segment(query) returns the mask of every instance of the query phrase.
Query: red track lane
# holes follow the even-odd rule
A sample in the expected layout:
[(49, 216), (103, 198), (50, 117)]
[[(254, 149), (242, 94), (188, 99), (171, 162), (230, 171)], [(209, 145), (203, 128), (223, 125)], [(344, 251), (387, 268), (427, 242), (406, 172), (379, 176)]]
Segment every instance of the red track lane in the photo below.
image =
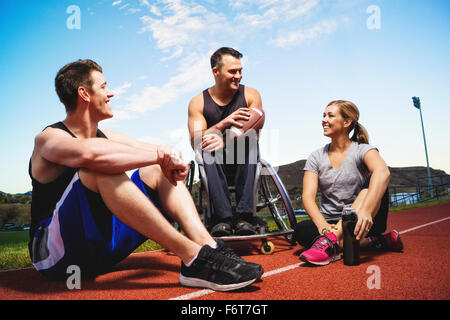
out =
[[(107, 274), (99, 276), (92, 280), (81, 280), (81, 290), (69, 290), (64, 282), (49, 281), (32, 268), (14, 271), (0, 272), (0, 299), (50, 299), (55, 300), (64, 299), (85, 300), (108, 299), (142, 299), (163, 300), (177, 298), (189, 298), (205, 300), (265, 300), (340, 299), (427, 299), (450, 300), (450, 274), (447, 269), (450, 264), (450, 244), (448, 234), (450, 226), (450, 208), (450, 203), (389, 214), (388, 230), (407, 231), (401, 234), (405, 247), (403, 253), (386, 252), (382, 253), (361, 252), (361, 266), (344, 266), (342, 260), (323, 267), (307, 267), (298, 260), (300, 246), (291, 247), (284, 239), (272, 239), (276, 247), (273, 255), (265, 256), (258, 253), (259, 242), (229, 242), (230, 247), (247, 260), (262, 264), (266, 272), (261, 281), (239, 291), (223, 293), (179, 286), (178, 280), (180, 261), (177, 257), (165, 251), (161, 251), (133, 254)], [(367, 285), (374, 276), (371, 265), (378, 267), (380, 278), (380, 289), (369, 289)], [(289, 270), (281, 269), (290, 266)], [(425, 226), (422, 225), (439, 221)]]

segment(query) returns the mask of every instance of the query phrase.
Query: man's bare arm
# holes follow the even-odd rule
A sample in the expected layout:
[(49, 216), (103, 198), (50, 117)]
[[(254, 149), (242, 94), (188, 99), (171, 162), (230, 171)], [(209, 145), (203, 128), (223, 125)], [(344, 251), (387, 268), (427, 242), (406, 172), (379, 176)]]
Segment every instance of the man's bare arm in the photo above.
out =
[(260, 110), (263, 110), (262, 104), (262, 100), (260, 95), (258, 91), (257, 90), (253, 88), (245, 87), (245, 89), (244, 94), (247, 102), (248, 108), (256, 108)]
[(203, 98), (202, 94), (199, 94), (190, 101), (188, 111), (188, 127), (190, 136), (191, 146), (195, 150), (196, 145), (201, 142), (207, 128), (207, 124), (206, 120), (203, 115)]
[[(35, 141), (36, 145), (35, 149), (41, 157), (50, 162), (60, 165), (72, 167), (81, 167), (90, 169), (94, 171), (110, 174), (122, 173), (129, 170), (155, 164), (167, 164), (167, 159), (166, 150), (159, 150), (159, 148), (145, 143), (140, 147), (108, 139), (99, 138), (79, 139), (75, 139), (58, 130), (48, 129), (36, 136)], [(184, 170), (186, 165), (181, 163), (178, 165), (171, 164), (171, 170)]]
[(147, 149), (147, 150), (156, 152), (158, 146), (153, 144), (136, 139), (125, 134), (113, 131), (106, 130), (102, 130), (102, 132), (106, 135), (108, 139), (119, 143), (125, 144), (132, 147), (137, 148)]
[(52, 163), (64, 166), (75, 167), (81, 167), (104, 173), (113, 174), (121, 173), (139, 167), (158, 163), (158, 155), (156, 150), (151, 151), (145, 149), (132, 147), (125, 144), (103, 138), (75, 139), (65, 134), (54, 130), (48, 129), (36, 136), (35, 143), (35, 149), (41, 157)]

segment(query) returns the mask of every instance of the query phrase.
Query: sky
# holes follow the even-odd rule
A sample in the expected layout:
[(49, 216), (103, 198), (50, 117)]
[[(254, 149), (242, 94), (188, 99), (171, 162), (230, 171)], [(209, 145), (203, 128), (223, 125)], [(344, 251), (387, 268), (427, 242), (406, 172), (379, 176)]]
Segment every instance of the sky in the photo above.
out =
[(427, 166), (419, 110), (413, 107), (411, 97), (420, 96), (430, 167), (450, 172), (450, 58), (450, 2), (435, 0), (211, 0), (58, 0), (50, 1), (0, 0), (0, 191), (17, 194), (31, 190), (31, 181), (28, 175), (28, 162), (33, 149), (34, 138), (46, 125), (65, 119), (65, 110), (54, 91), (54, 78), (61, 66), (78, 59), (92, 59), (101, 65), (109, 87), (115, 94), (110, 103), (115, 117), (100, 123), (100, 128), (122, 132), (141, 140), (156, 144), (172, 145), (181, 150), (186, 161), (193, 159), (187, 127), (187, 110), (189, 101), (198, 93), (214, 84), (208, 58), (218, 47), (229, 46), (243, 53), (243, 84), (260, 92), (267, 120), (260, 141), (261, 156), (275, 167), (307, 158), (310, 153), (329, 142), (322, 132), (321, 119), (326, 105), (332, 100), (341, 99), (353, 101), (360, 110), (360, 122), (369, 131), (370, 143), (377, 147), (389, 167)]

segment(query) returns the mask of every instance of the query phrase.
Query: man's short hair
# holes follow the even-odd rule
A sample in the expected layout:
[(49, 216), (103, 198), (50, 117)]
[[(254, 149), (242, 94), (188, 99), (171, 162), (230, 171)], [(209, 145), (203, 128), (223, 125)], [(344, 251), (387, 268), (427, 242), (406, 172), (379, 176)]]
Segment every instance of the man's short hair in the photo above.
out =
[(77, 104), (78, 92), (78, 88), (81, 86), (91, 89), (93, 84), (93, 81), (91, 77), (91, 72), (95, 70), (102, 73), (102, 68), (94, 61), (87, 59), (83, 60), (79, 59), (79, 60), (67, 64), (59, 70), (55, 78), (55, 89), (60, 100), (65, 106), (67, 114), (75, 110)]
[(211, 68), (212, 68), (216, 67), (220, 69), (222, 65), (222, 56), (226, 55), (230, 55), (236, 58), (241, 59), (243, 56), (240, 52), (232, 48), (228, 47), (222, 47), (214, 52), (212, 55), (210, 60), (211, 64)]

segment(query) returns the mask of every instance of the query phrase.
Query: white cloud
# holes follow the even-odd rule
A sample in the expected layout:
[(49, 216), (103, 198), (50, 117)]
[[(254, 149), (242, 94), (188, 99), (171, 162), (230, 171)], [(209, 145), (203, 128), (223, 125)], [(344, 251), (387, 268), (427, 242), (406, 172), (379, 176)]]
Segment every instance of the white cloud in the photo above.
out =
[(315, 7), (316, 7), (319, 1), (317, 0), (311, 0), (297, 1), (293, 0), (291, 1), (287, 1), (289, 5), (285, 6), (283, 5), (284, 9), (284, 13), (287, 18), (294, 18), (305, 14), (309, 12)]
[(162, 15), (160, 10), (154, 5), (152, 5), (146, 0), (139, 0), (139, 3), (142, 5), (147, 7), (151, 13), (152, 13), (157, 16), (161, 16)]
[(120, 87), (112, 89), (110, 90), (116, 95), (120, 95), (126, 93), (127, 89), (128, 89), (132, 86), (131, 82), (124, 82)]
[(122, 3), (122, 0), (116, 0), (118, 1), (114, 1), (112, 4), (112, 6), (116, 6)]
[(172, 87), (167, 84), (160, 87), (158, 86), (149, 86), (144, 88), (141, 92), (137, 94), (133, 94), (128, 100), (129, 101), (127, 105), (123, 111), (128, 112), (132, 114), (142, 114), (149, 110), (154, 110), (159, 108), (173, 100), (177, 97), (176, 88)]
[(170, 56), (161, 58), (161, 62), (169, 61), (170, 60), (181, 57), (181, 56), (183, 52), (183, 48), (181, 46), (176, 49), (176, 51)]
[(203, 51), (215, 36), (227, 30), (228, 23), (226, 17), (221, 13), (209, 12), (206, 7), (195, 4), (191, 4), (186, 1), (174, 0), (161, 0), (162, 7), (152, 7), (151, 12), (159, 17), (156, 17), (147, 15), (140, 18), (143, 25), (139, 32), (142, 33), (150, 33), (151, 39), (156, 40), (157, 48), (167, 55), (163, 61), (181, 57), (186, 47), (192, 48), (197, 47), (199, 51)]
[(290, 20), (296, 18), (309, 12), (318, 4), (319, 0), (237, 0), (230, 4), (232, 8), (243, 12), (237, 15), (237, 21), (242, 21), (246, 24), (251, 27), (267, 26), (268, 27), (275, 22), (286, 22), (286, 20)]
[(120, 107), (118, 107), (114, 106), (113, 109), (114, 118), (105, 120), (105, 123), (117, 123), (117, 121), (122, 120), (128, 120), (133, 119), (133, 115), (128, 112), (123, 110), (120, 110)]
[(336, 21), (332, 20), (323, 21), (312, 27), (291, 32), (286, 35), (280, 36), (276, 39), (271, 41), (271, 43), (278, 47), (286, 47), (298, 45), (307, 40), (312, 40), (324, 35), (332, 33), (337, 29), (338, 25)]
[(332, 33), (337, 29), (338, 23), (333, 20), (324, 21), (308, 28), (305, 27), (306, 15), (311, 16), (313, 9), (318, 7), (319, 0), (232, 0), (226, 3), (232, 10), (226, 11), (218, 11), (218, 6), (206, 1), (201, 2), (184, 0), (161, 0), (155, 1), (139, 0), (139, 5), (149, 10), (149, 14), (139, 17), (142, 25), (138, 33), (143, 34), (149, 34), (150, 40), (155, 43), (156, 47), (163, 55), (159, 62), (170, 62), (178, 74), (172, 75), (164, 84), (145, 87), (140, 91), (126, 98), (127, 102), (121, 110), (123, 116), (132, 117), (137, 114), (142, 114), (148, 111), (157, 109), (169, 104), (185, 93), (196, 93), (211, 83), (211, 75), (209, 63), (209, 55), (218, 47), (224, 45), (234, 46), (238, 49), (239, 43), (253, 36), (260, 35), (266, 30), (273, 30), (279, 32), (283, 30), (284, 34), (274, 39), (267, 38), (267, 44), (281, 48), (299, 44), (306, 40), (311, 40), (323, 35)]
[(138, 140), (149, 143), (157, 145), (165, 144), (163, 145), (169, 145), (175, 148), (181, 152), (185, 161), (187, 162), (192, 159), (194, 159), (194, 153), (190, 145), (190, 139), (189, 132), (186, 126), (181, 127), (177, 128), (163, 132), (158, 136), (145, 136), (138, 139)]
[[(233, 0), (228, 2), (229, 7), (240, 10), (232, 15), (214, 11), (216, 7), (199, 5), (192, 1), (170, 0), (160, 0), (153, 5), (147, 0), (140, 0), (140, 4), (149, 8), (157, 17), (149, 15), (141, 16), (142, 27), (138, 33), (149, 33), (151, 39), (156, 41), (157, 48), (166, 55), (160, 61), (166, 61), (181, 58), (184, 52), (195, 50), (202, 52), (212, 49), (215, 43), (228, 43), (231, 41), (238, 42), (264, 29), (271, 29), (277, 24), (282, 25), (310, 12), (313, 8), (317, 7), (319, 0)], [(279, 43), (273, 41), (267, 43), (272, 44)], [(300, 27), (296, 24), (296, 30)], [(294, 33), (290, 36), (295, 37)]]
[(150, 11), (152, 13), (158, 16), (161, 16), (162, 15), (160, 11), (157, 7), (153, 6), (151, 6)]
[(239, 10), (245, 7), (247, 1), (245, 0), (229, 0), (229, 6), (234, 10)]
[(180, 63), (179, 74), (171, 77), (168, 82), (160, 86), (147, 86), (138, 93), (131, 95), (127, 100), (126, 106), (121, 111), (130, 114), (142, 114), (150, 110), (154, 110), (160, 108), (176, 99), (182, 94), (200, 90), (206, 86), (210, 81), (209, 55), (199, 56), (189, 56), (183, 59)]
[(137, 8), (129, 8), (128, 11), (129, 12), (132, 14), (134, 14), (141, 11), (141, 9)]

